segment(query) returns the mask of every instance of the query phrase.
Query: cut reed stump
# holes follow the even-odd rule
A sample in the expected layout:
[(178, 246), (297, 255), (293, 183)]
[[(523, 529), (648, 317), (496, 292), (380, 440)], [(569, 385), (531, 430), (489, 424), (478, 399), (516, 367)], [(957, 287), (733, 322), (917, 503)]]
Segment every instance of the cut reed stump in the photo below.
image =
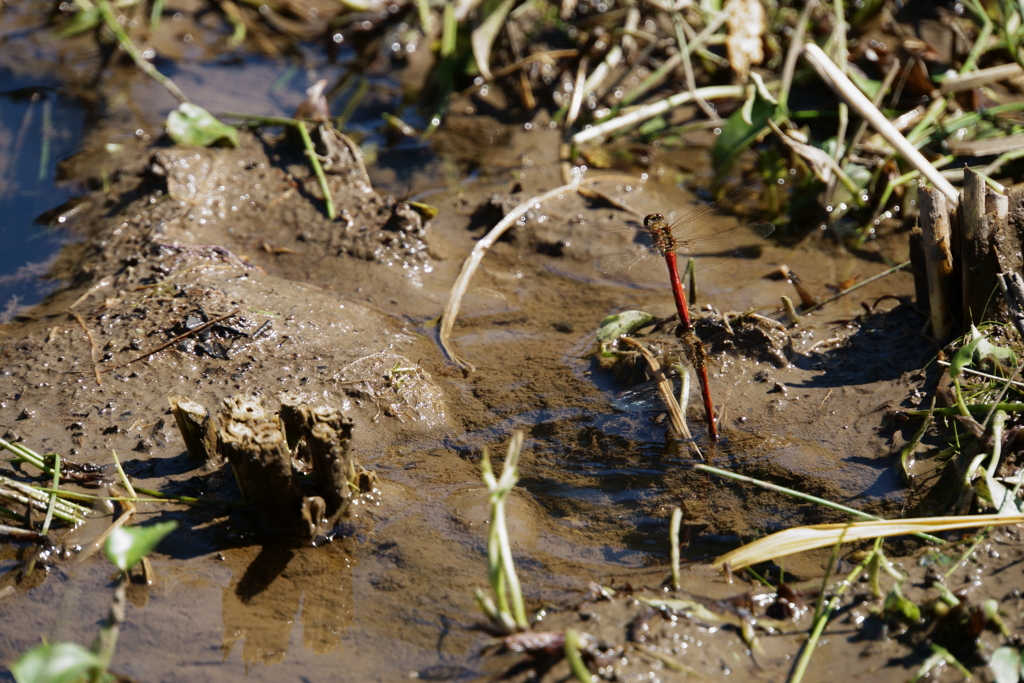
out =
[(168, 398), (171, 410), (184, 442), (190, 459), (217, 465), (221, 462), (216, 449), (216, 432), (208, 410), (205, 406), (190, 398), (178, 395), (173, 395)]
[[(217, 453), (230, 463), (243, 497), (258, 504), (265, 525), (271, 530), (296, 536), (304, 540), (312, 540), (334, 527), (350, 506), (355, 496), (368, 487), (369, 473), (358, 471), (349, 449), (352, 433), (352, 421), (331, 405), (307, 403), (309, 397), (298, 395), (284, 395), (280, 415), (267, 410), (258, 399), (241, 395), (224, 399), (214, 422)], [(304, 489), (298, 477), (299, 473), (310, 471), (314, 474)]]
[(957, 207), (950, 206), (942, 193), (932, 188), (921, 188), (920, 234), (911, 234), (912, 261), (915, 265), (915, 282), (919, 305), (927, 308), (932, 334), (939, 343), (945, 343), (952, 333), (959, 334), (984, 321), (1024, 319), (1015, 296), (1007, 285), (1010, 276), (1019, 277), (1022, 265), (1021, 244), (1024, 239), (1024, 189), (1013, 189), (1006, 196), (987, 187), (984, 177), (965, 168), (963, 190)]
[(270, 529), (287, 532), (302, 530), (303, 497), (292, 467), (291, 454), (277, 415), (268, 414), (258, 399), (242, 396), (235, 396), (224, 400), (217, 418), (217, 432), (219, 448), (232, 467), (243, 497), (257, 503), (262, 513), (264, 521)]
[(297, 458), (301, 461), (308, 463), (317, 474), (320, 491), (327, 504), (327, 514), (334, 515), (343, 512), (350, 502), (353, 492), (359, 493), (355, 461), (348, 452), (352, 436), (353, 422), (332, 406), (326, 404), (315, 406), (302, 402), (297, 396), (286, 394), (281, 399), (281, 418), (290, 437), (294, 434), (297, 439)]

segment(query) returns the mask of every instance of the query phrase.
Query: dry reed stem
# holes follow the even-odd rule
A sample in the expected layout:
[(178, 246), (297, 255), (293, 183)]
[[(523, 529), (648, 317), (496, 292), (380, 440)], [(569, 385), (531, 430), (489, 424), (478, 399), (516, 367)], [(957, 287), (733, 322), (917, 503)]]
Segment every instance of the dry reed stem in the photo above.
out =
[(951, 237), (950, 220), (944, 195), (932, 188), (921, 188), (920, 201), (920, 222), (924, 251), (932, 335), (939, 341), (944, 340), (950, 332), (952, 322), (946, 299), (946, 290), (949, 278), (953, 271), (953, 259), (951, 251)]
[(956, 201), (959, 193), (947, 179), (906, 139), (818, 46), (812, 43), (804, 45), (804, 56), (837, 93), (879, 132), (911, 166), (921, 172), (923, 176), (952, 201)]
[(572, 142), (577, 145), (602, 137), (624, 128), (637, 125), (645, 121), (665, 113), (674, 108), (693, 101), (695, 93), (705, 100), (736, 98), (744, 97), (746, 90), (746, 86), (738, 85), (710, 86), (692, 91), (685, 91), (651, 104), (640, 107), (620, 116), (585, 129), (573, 136)]
[(134, 515), (135, 511), (134, 506), (129, 506), (121, 515), (88, 546), (81, 551), (76, 560), (76, 565), (80, 565), (84, 562), (103, 546), (104, 542), (114, 530), (122, 526)]
[(463, 263), (461, 270), (449, 293), (449, 297), (441, 316), (439, 335), (439, 342), (446, 355), (455, 363), (464, 369), (475, 370), (474, 366), (457, 355), (451, 347), (450, 338), (463, 298), (468, 290), (469, 282), (486, 253), (501, 236), (529, 211), (554, 198), (566, 193), (573, 193), (577, 191), (578, 181), (564, 185), (524, 202), (508, 214), (477, 243), (471, 253)]
[[(656, 379), (659, 392), (668, 411), (670, 422), (674, 430), (681, 436), (687, 439), (692, 439), (692, 435), (685, 420), (685, 416), (673, 392), (671, 384), (657, 359), (645, 346), (638, 341), (630, 337), (622, 337), (620, 340), (637, 349), (648, 363), (652, 376)], [(704, 459), (702, 453), (695, 443), (688, 441), (689, 444), (699, 458)]]
[(761, 562), (780, 558), (796, 553), (834, 545), (838, 542), (845, 543), (874, 538), (907, 535), (920, 532), (929, 533), (951, 530), (1024, 523), (1024, 514), (1009, 515), (988, 514), (964, 516), (902, 519), (814, 525), (791, 528), (754, 541), (715, 559), (711, 566), (721, 568), (727, 564), (734, 570)]

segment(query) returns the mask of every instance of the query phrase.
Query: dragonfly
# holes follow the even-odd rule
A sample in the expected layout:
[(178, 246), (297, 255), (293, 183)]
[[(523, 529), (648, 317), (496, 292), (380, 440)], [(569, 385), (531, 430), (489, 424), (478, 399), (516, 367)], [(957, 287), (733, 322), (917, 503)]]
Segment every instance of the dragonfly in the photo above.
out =
[(695, 259), (695, 268), (700, 269), (715, 265), (732, 256), (738, 255), (738, 247), (754, 235), (763, 238), (768, 237), (774, 230), (773, 223), (761, 221), (712, 232), (695, 232), (692, 227), (702, 215), (718, 207), (712, 203), (669, 224), (661, 213), (651, 213), (644, 218), (643, 227), (647, 239), (629, 252), (605, 256), (598, 259), (597, 266), (600, 270), (611, 275), (626, 275), (632, 273), (648, 273), (656, 267), (655, 261), (664, 262), (682, 329), (681, 337), (689, 352), (691, 364), (697, 375), (707, 420), (709, 435), (712, 441), (718, 441), (719, 435), (707, 374), (708, 357), (699, 338), (694, 330), (678, 266), (678, 256)]

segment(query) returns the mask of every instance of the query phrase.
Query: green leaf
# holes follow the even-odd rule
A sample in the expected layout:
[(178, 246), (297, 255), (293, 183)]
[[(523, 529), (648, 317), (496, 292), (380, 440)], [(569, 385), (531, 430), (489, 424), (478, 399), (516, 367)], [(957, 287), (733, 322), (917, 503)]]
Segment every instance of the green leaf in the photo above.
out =
[(974, 361), (979, 363), (986, 360), (991, 360), (997, 363), (1001, 363), (1006, 362), (1012, 365), (1016, 365), (1015, 355), (1011, 349), (998, 346), (989, 342), (987, 338), (982, 337), (977, 344), (974, 356)]
[(239, 147), (239, 133), (236, 129), (221, 122), (201, 107), (190, 103), (182, 103), (177, 110), (171, 112), (168, 116), (166, 124), (167, 133), (175, 143), (189, 146), (206, 147), (224, 139), (233, 147)]
[(998, 364), (1007, 363), (1016, 367), (1016, 359), (1012, 350), (998, 346), (989, 342), (986, 336), (979, 331), (972, 324), (970, 333), (971, 341), (960, 348), (954, 356), (950, 364), (949, 371), (951, 378), (956, 378), (961, 372), (963, 368), (974, 363), (980, 363), (989, 359)]
[(750, 97), (745, 105), (736, 111), (728, 118), (714, 144), (711, 151), (713, 167), (716, 173), (716, 179), (720, 180), (728, 174), (737, 156), (754, 142), (757, 137), (765, 130), (768, 120), (775, 116), (778, 108), (777, 104), (764, 96), (759, 88), (752, 87)]
[(975, 490), (979, 498), (984, 500), (1000, 515), (1018, 515), (1022, 512), (1020, 506), (1012, 494), (1012, 490), (1005, 486), (990, 475), (987, 470), (982, 469), (982, 478), (974, 483)]
[(602, 343), (612, 341), (643, 327), (649, 324), (657, 318), (645, 312), (636, 310), (630, 310), (611, 315), (602, 320), (596, 334), (597, 340)]
[(972, 341), (959, 349), (954, 356), (949, 367), (949, 374), (951, 378), (957, 378), (961, 373), (962, 369), (970, 364), (974, 356), (975, 351), (980, 343), (984, 338), (972, 324), (971, 331)]
[(157, 546), (160, 541), (178, 526), (177, 522), (171, 521), (147, 526), (129, 527), (122, 527), (114, 530), (108, 538), (105, 544), (105, 551), (110, 561), (123, 571), (127, 571)]
[(899, 619), (911, 625), (918, 623), (921, 619), (920, 608), (914, 603), (903, 596), (898, 583), (887, 596), (884, 602), (883, 609), (887, 617)]
[(1011, 647), (1000, 647), (994, 651), (990, 659), (989, 664), (995, 683), (1016, 683), (1020, 680), (1021, 668), (1021, 655), (1019, 651)]
[(26, 651), (11, 667), (11, 671), (17, 683), (71, 683), (82, 680), (91, 670), (100, 665), (99, 658), (94, 653), (75, 643), (69, 642), (62, 642), (51, 644), (43, 644)]
[(93, 6), (87, 9), (77, 11), (72, 17), (58, 32), (59, 36), (65, 38), (74, 36), (84, 32), (92, 30), (100, 25), (102, 18), (98, 7)]

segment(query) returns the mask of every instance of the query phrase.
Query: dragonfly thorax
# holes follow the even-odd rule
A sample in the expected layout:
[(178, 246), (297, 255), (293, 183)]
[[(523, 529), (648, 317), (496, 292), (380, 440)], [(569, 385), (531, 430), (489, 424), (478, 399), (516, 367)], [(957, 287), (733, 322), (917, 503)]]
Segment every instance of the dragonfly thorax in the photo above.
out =
[(649, 231), (654, 246), (662, 256), (676, 251), (676, 241), (669, 226), (665, 220), (662, 214), (654, 213), (645, 217), (644, 224), (645, 228)]

